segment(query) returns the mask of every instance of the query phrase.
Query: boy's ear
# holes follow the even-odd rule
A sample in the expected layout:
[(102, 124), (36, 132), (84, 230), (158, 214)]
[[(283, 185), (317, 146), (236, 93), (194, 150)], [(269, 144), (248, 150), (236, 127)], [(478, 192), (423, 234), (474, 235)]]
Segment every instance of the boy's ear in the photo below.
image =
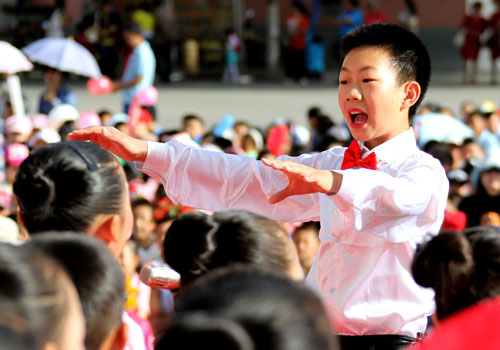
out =
[(406, 83), (405, 83), (403, 89), (404, 87), (404, 96), (403, 101), (401, 106), (401, 110), (408, 109), (414, 105), (418, 100), (419, 98), (421, 93), (421, 89), (419, 84), (415, 81), (410, 81)]

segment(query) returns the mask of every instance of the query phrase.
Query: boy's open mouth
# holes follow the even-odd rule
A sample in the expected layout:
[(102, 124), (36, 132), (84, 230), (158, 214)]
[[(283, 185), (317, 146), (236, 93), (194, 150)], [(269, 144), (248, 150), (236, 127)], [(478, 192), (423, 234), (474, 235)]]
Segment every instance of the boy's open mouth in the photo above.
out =
[(349, 113), (351, 120), (352, 124), (356, 125), (360, 125), (364, 124), (367, 120), (368, 119), (368, 115), (362, 111), (358, 109), (352, 109), (354, 110), (350, 110)]

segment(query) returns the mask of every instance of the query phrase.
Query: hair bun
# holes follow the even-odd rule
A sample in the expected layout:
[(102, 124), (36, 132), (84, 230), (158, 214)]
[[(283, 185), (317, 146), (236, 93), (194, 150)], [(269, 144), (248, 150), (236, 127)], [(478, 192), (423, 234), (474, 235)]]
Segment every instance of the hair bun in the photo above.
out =
[(209, 345), (215, 348), (229, 350), (254, 350), (255, 347), (252, 339), (244, 327), (230, 319), (213, 316), (194, 312), (176, 317), (171, 325), (166, 331), (161, 340), (162, 343), (173, 349), (190, 349), (203, 348)]
[(175, 270), (180, 274), (183, 280), (191, 280), (191, 276), (198, 275), (207, 270), (206, 265), (210, 263), (211, 258), (216, 249), (217, 245), (214, 237), (220, 225), (210, 216), (201, 212), (191, 212), (185, 214), (178, 218), (173, 222), (166, 235), (164, 241), (164, 253), (166, 262)]
[(21, 210), (24, 214), (42, 219), (48, 216), (52, 210), (52, 205), (55, 198), (55, 184), (51, 177), (47, 175), (43, 167), (29, 167), (32, 169), (25, 169), (21, 172), (19, 172), (14, 183), (13, 188), (14, 192), (17, 197)]

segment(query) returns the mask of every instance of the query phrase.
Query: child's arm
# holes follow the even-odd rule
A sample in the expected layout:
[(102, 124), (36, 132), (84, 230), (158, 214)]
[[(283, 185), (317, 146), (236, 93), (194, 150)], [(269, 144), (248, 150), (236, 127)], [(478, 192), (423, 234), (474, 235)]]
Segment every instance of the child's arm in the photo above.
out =
[(70, 133), (69, 138), (73, 140), (89, 140), (108, 150), (124, 159), (144, 163), (137, 165), (140, 170), (160, 180), (163, 184), (169, 198), (179, 203), (209, 210), (222, 210), (232, 208), (241, 208), (281, 221), (319, 221), (319, 198), (314, 195), (295, 196), (283, 201), (278, 205), (269, 204), (269, 196), (287, 186), (287, 176), (251, 158), (195, 149), (174, 141), (163, 144), (152, 142), (147, 143), (127, 136), (112, 127), (92, 127)]
[(88, 128), (74, 131), (68, 135), (68, 139), (73, 140), (87, 140), (92, 142), (109, 151), (119, 157), (126, 160), (143, 162), (145, 160), (147, 153), (147, 142), (131, 137), (123, 133), (112, 127), (90, 127)]

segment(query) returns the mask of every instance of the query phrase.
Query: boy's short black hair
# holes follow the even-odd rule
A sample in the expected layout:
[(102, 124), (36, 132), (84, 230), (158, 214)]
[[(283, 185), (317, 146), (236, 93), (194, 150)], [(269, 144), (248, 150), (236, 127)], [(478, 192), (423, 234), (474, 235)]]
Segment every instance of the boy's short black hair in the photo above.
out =
[(85, 319), (86, 328), (85, 345), (86, 349), (99, 349), (112, 330), (120, 323), (124, 305), (125, 291), (125, 282), (122, 270), (107, 247), (96, 238), (84, 234), (66, 231), (40, 233), (31, 239), (28, 244), (58, 262), (65, 270), (73, 282), (77, 290)]
[(425, 46), (422, 42), (414, 33), (395, 24), (383, 23), (376, 23), (378, 24), (363, 25), (353, 30), (344, 36), (341, 43), (341, 50), (343, 59), (351, 51), (356, 48), (364, 46), (373, 47), (377, 47), (386, 50), (390, 55), (400, 84), (413, 80), (419, 83), (421, 90), (420, 96), (416, 103), (410, 108), (409, 113), (410, 117), (414, 115), (424, 96), (429, 84), (431, 72), (431, 61), (427, 50)]

